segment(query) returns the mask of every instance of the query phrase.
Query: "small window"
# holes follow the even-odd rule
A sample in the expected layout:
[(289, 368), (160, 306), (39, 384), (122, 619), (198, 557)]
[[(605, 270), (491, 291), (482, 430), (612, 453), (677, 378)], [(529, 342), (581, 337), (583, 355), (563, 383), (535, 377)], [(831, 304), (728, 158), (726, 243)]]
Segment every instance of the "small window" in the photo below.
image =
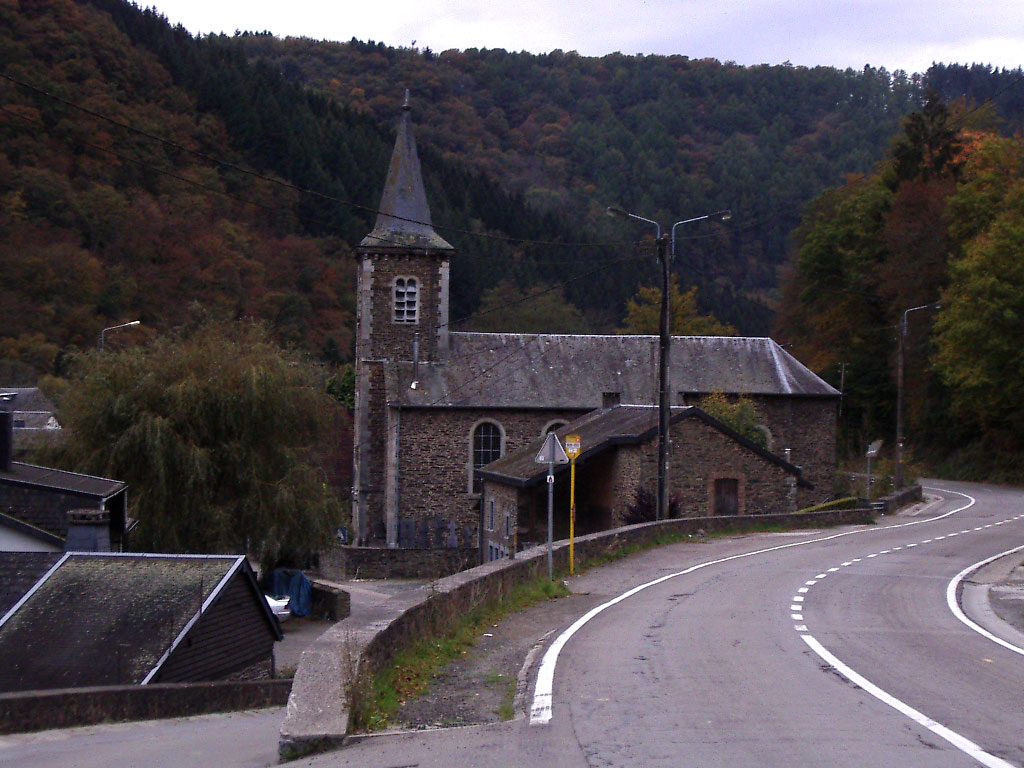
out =
[(495, 521), (494, 510), (494, 502), (492, 498), (489, 502), (489, 519), (488, 530), (494, 530)]
[(510, 524), (511, 518), (510, 510), (506, 510), (505, 515), (505, 537), (510, 539), (511, 535), (511, 528)]
[[(487, 465), (501, 457), (501, 430), (496, 424), (489, 422), (483, 422), (477, 426), (473, 433), (472, 448), (472, 462), (473, 470)], [(473, 471), (472, 484), (473, 493), (479, 493), (483, 482)]]
[(416, 278), (408, 277), (399, 277), (394, 280), (394, 322), (414, 324), (418, 322), (418, 284)]

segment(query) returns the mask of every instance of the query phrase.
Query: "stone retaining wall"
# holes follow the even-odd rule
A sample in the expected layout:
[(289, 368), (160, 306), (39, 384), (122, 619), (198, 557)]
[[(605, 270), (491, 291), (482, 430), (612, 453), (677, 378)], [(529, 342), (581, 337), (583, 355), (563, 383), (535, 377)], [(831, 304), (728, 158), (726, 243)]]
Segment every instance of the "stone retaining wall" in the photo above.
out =
[(107, 722), (158, 719), (281, 706), (287, 704), (292, 680), (279, 680), (160, 684), (98, 687), (23, 692), (0, 694), (0, 734), (23, 732), (88, 725)]
[(422, 578), (427, 574), (437, 578), (455, 573), (479, 562), (479, 550), (475, 547), (443, 548), (408, 548), (362, 547), (335, 545), (320, 554), (319, 572), (326, 578), (386, 579), (391, 578)]
[[(283, 761), (344, 744), (349, 726), (349, 708), (353, 691), (363, 689), (380, 670), (415, 639), (444, 630), (465, 613), (485, 603), (506, 597), (516, 586), (547, 574), (546, 545), (519, 552), (515, 559), (496, 560), (440, 579), (418, 594), (390, 604), (388, 615), (361, 627), (342, 621), (327, 631), (301, 656), (279, 740), (279, 754)], [(666, 536), (716, 532), (740, 532), (774, 525), (790, 528), (821, 527), (845, 524), (864, 524), (874, 522), (872, 509), (854, 509), (804, 513), (678, 519), (630, 526), (577, 538), (575, 546), (575, 561), (582, 567), (589, 561), (619, 553), (625, 548), (654, 543)], [(554, 569), (562, 571), (568, 567), (568, 540), (553, 545)]]

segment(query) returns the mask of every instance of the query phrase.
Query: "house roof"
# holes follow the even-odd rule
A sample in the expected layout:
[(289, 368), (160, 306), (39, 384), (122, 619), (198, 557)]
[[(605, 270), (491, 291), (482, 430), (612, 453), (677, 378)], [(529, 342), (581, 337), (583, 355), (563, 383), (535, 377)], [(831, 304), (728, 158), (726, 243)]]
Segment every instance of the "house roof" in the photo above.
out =
[(28, 411), (36, 411), (53, 413), (57, 410), (54, 405), (38, 387), (12, 387), (0, 386), (0, 392), (16, 394), (15, 398), (11, 404), (11, 410), (15, 412)]
[[(151, 679), (206, 609), (216, 600), (231, 578), (239, 575), (257, 586), (244, 556), (135, 554), (127, 553), (70, 553), (64, 558), (0, 619), (0, 691), (143, 683)], [(280, 629), (263, 600), (267, 622), (280, 640)]]
[(0, 392), (16, 395), (9, 407), (13, 416), (13, 446), (16, 451), (22, 451), (35, 446), (46, 440), (57, 440), (62, 437), (61, 426), (55, 416), (56, 408), (38, 387), (0, 387)]
[[(110, 500), (126, 491), (127, 485), (120, 481), (18, 462), (12, 462), (10, 471), (0, 471), (0, 485), (8, 485), (45, 492), (52, 492), (80, 498), (89, 505), (96, 506), (103, 503), (112, 514), (111, 521), (122, 531), (129, 523), (125, 504), (109, 504)], [(62, 538), (66, 537), (68, 528), (67, 505), (59, 503), (47, 504), (31, 503), (21, 507), (9, 506), (4, 512), (39, 529)]]
[(452, 251), (453, 247), (434, 231), (423, 182), (420, 163), (410, 122), (410, 110), (407, 91), (395, 146), (392, 155), (374, 230), (361, 241), (360, 247), (366, 249), (415, 249)]
[[(577, 460), (578, 465), (616, 445), (644, 443), (655, 438), (658, 429), (659, 409), (653, 406), (633, 405), (619, 405), (596, 410), (555, 431), (563, 445), (567, 434), (579, 434), (582, 450)], [(505, 456), (477, 471), (482, 478), (520, 487), (529, 487), (543, 482), (547, 475), (548, 465), (536, 463), (535, 458), (547, 436), (532, 441), (527, 447)], [(727, 437), (775, 464), (787, 472), (799, 478), (801, 474), (800, 468), (756, 445), (696, 407), (672, 407), (670, 423), (674, 424), (685, 419), (697, 419), (709, 425)], [(568, 469), (568, 465), (555, 465), (554, 472), (558, 474)], [(801, 485), (811, 487), (802, 480)]]
[[(454, 332), (449, 335), (450, 351), (444, 362), (418, 364), (416, 389), (412, 389), (412, 363), (390, 363), (386, 372), (388, 402), (405, 407), (553, 408), (590, 410), (602, 405), (604, 392), (616, 392), (623, 404), (655, 403), (658, 398), (658, 336), (629, 335), (578, 335)], [(672, 338), (670, 392), (691, 394), (724, 393), (810, 397), (837, 397), (839, 393), (769, 338), (688, 336)]]
[[(63, 550), (66, 542), (63, 537), (66, 533), (67, 526), (66, 515), (59, 515), (64, 521), (63, 533), (59, 534), (35, 525), (31, 522), (0, 512), (0, 527), (4, 527), (42, 543)], [(58, 513), (51, 514), (50, 513), (29, 515), (38, 521), (50, 524), (50, 527), (56, 527), (58, 520)]]
[(126, 488), (126, 483), (120, 481), (62, 470), (18, 462), (12, 462), (11, 469), (7, 471), (0, 470), (0, 482), (35, 488), (56, 490), (100, 501), (108, 499)]
[(0, 616), (6, 614), (50, 568), (54, 566), (63, 556), (63, 552), (0, 552)]

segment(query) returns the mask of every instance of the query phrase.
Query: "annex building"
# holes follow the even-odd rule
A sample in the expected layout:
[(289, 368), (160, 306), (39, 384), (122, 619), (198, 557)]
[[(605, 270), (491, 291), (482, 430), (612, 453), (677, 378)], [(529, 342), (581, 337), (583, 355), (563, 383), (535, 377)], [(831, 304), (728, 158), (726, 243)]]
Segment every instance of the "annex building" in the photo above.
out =
[[(520, 457), (514, 465), (495, 463), (527, 450), (546, 434), (594, 414), (595, 428), (611, 446), (615, 424), (627, 420), (640, 456), (649, 434), (647, 410), (627, 407), (658, 403), (657, 336), (453, 332), (449, 328), (450, 263), (455, 249), (433, 229), (407, 106), (401, 120), (375, 227), (355, 249), (358, 262), (354, 444), (353, 543), (366, 548), (474, 549), (487, 559), (484, 537), (483, 482), (524, 488), (536, 480)], [(834, 468), (837, 392), (769, 338), (677, 337), (672, 339), (671, 389), (673, 406), (692, 406), (711, 393), (750, 396), (760, 411), (767, 449), (753, 451), (718, 424), (681, 409), (673, 419), (673, 455), (683, 456), (687, 449), (678, 442), (691, 439), (722, 446), (721, 456), (702, 454), (706, 468), (700, 491), (687, 478), (687, 463), (672, 459), (671, 490), (683, 501), (681, 515), (752, 514), (784, 510), (779, 505), (809, 505), (830, 498)], [(635, 497), (635, 489), (655, 483), (654, 469), (639, 459), (618, 462), (617, 491), (596, 495), (595, 509), (578, 509), (578, 518), (592, 528), (621, 521), (624, 511), (608, 507)], [(521, 508), (505, 545), (510, 554), (529, 542), (529, 510)], [(777, 493), (753, 493), (754, 480), (740, 474), (756, 464), (760, 473), (756, 483), (778, 483)], [(507, 491), (505, 504), (529, 505), (528, 494)], [(714, 499), (715, 480), (718, 487), (736, 495), (736, 503)], [(612, 454), (604, 449), (593, 457), (608, 462)]]

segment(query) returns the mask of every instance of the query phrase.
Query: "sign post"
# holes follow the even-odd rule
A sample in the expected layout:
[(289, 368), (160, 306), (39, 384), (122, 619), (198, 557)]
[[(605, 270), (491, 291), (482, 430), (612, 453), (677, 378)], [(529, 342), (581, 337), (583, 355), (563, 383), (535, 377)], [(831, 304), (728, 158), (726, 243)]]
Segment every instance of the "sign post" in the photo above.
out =
[(562, 446), (554, 432), (549, 432), (546, 437), (542, 447), (535, 459), (536, 463), (548, 465), (547, 483), (548, 487), (548, 518), (547, 541), (547, 563), (549, 580), (553, 580), (553, 499), (554, 477), (554, 464), (564, 464), (570, 462)]
[(876, 440), (870, 444), (866, 454), (867, 466), (866, 495), (870, 506), (871, 498), (871, 459), (877, 456), (883, 443), (883, 440)]
[(569, 558), (570, 574), (574, 574), (574, 549), (575, 527), (576, 512), (575, 497), (575, 462), (580, 453), (580, 435), (566, 435), (565, 451), (570, 460), (570, 537)]

